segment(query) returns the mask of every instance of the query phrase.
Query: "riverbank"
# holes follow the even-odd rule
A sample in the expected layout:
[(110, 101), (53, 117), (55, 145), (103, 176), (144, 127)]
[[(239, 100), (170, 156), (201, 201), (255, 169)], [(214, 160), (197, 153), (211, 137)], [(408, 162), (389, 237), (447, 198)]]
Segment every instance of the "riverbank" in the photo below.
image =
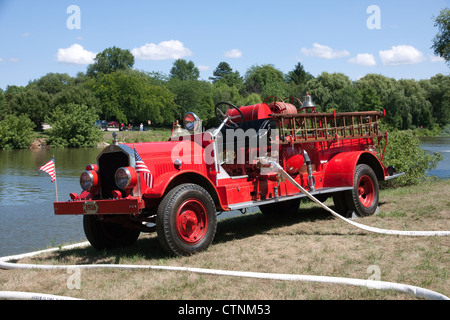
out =
[[(209, 250), (189, 257), (169, 257), (161, 248), (155, 234), (143, 236), (131, 247), (107, 251), (97, 251), (90, 247), (56, 252), (18, 261), (22, 263), (53, 264), (119, 264), (162, 265), (273, 273), (302, 274), (367, 279), (375, 276), (384, 281), (398, 282), (425, 288), (450, 296), (449, 253), (450, 241), (449, 237), (410, 237), (373, 234), (356, 228), (337, 219), (308, 201), (302, 204), (298, 214), (280, 217), (267, 217), (260, 214), (246, 215), (219, 221), (215, 240)], [(166, 271), (138, 270), (82, 270), (80, 274), (80, 289), (68, 289), (67, 281), (71, 274), (64, 271), (12, 270), (0, 270), (0, 290), (40, 292), (86, 299), (199, 299), (212, 300), (269, 299), (308, 300), (325, 299), (363, 300), (382, 299), (417, 299), (413, 296), (393, 291), (384, 291), (341, 285), (237, 278)], [(450, 230), (450, 180), (435, 180), (404, 188), (382, 190), (380, 198), (380, 213), (375, 216), (358, 219), (358, 223), (387, 229), (406, 230)], [(326, 204), (332, 206), (332, 201), (328, 200)]]
[[(112, 143), (113, 138), (112, 136), (113, 132), (117, 132), (120, 143), (134, 143), (145, 142), (166, 141), (170, 138), (171, 134), (171, 128), (155, 128), (150, 130), (144, 131), (122, 131), (114, 130), (104, 131), (100, 140), (97, 145), (98, 148), (102, 148)], [(44, 131), (43, 133), (36, 134), (34, 139), (30, 147), (31, 150), (48, 149), (52, 147), (46, 143), (48, 138)]]

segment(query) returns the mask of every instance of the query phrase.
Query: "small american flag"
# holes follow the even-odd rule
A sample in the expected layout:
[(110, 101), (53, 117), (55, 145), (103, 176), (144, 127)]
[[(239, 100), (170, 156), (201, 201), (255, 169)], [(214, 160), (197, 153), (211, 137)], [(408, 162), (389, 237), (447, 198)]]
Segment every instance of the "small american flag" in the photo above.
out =
[(52, 159), (46, 164), (40, 168), (40, 171), (43, 171), (47, 173), (51, 176), (51, 182), (53, 182), (56, 180), (56, 176), (55, 167), (54, 159)]
[(141, 158), (135, 148), (134, 150), (136, 165), (136, 172), (139, 173), (143, 173), (145, 182), (147, 186), (152, 187), (153, 181), (153, 177), (150, 171)]

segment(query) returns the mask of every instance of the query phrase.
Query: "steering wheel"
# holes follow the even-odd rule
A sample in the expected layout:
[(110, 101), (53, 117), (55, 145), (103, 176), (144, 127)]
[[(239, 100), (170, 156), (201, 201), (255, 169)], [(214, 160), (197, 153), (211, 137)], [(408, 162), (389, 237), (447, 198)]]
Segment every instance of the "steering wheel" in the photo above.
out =
[[(232, 104), (227, 102), (219, 102), (215, 107), (215, 112), (216, 118), (220, 121), (227, 127), (232, 129), (236, 129), (242, 127), (244, 122), (244, 116), (242, 112), (239, 108)], [(233, 116), (229, 116), (229, 111), (231, 110), (233, 109), (237, 110), (238, 114)], [(239, 121), (236, 120), (241, 120)]]

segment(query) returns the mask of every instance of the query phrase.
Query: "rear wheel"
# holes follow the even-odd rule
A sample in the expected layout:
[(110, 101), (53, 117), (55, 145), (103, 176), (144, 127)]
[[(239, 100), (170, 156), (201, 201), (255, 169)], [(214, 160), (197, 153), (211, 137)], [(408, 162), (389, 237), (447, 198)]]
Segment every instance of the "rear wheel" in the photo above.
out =
[(355, 210), (356, 215), (361, 217), (373, 215), (376, 211), (378, 206), (379, 196), (379, 186), (377, 178), (373, 170), (369, 165), (361, 164), (356, 167), (354, 179), (354, 186), (352, 191), (349, 205)]
[(100, 217), (95, 215), (83, 215), (83, 226), (86, 237), (93, 247), (99, 250), (116, 248), (117, 247), (132, 245), (138, 238), (140, 234), (140, 230), (127, 228), (118, 223), (107, 222)]
[(169, 253), (177, 255), (190, 255), (205, 250), (210, 245), (214, 238), (216, 232), (217, 222), (217, 217), (214, 202), (209, 193), (203, 188), (194, 184), (182, 184), (169, 192), (163, 199), (158, 208), (157, 215), (157, 228), (158, 238), (161, 244)]
[(358, 217), (370, 216), (374, 214), (378, 208), (379, 192), (379, 186), (377, 178), (373, 170), (369, 165), (361, 164), (356, 167), (354, 178), (354, 186), (352, 190), (340, 192), (333, 194), (333, 200), (338, 214), (349, 217), (353, 211)]

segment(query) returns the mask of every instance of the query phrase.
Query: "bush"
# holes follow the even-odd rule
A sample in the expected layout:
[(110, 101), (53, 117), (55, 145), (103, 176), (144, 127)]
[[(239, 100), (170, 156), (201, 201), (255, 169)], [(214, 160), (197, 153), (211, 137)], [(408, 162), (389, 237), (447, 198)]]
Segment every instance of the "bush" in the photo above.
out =
[(10, 114), (11, 115), (6, 115), (2, 121), (0, 121), (0, 149), (24, 149), (29, 147), (33, 141), (34, 137), (33, 129), (35, 125), (26, 115), (22, 115), (18, 116)]
[(48, 142), (52, 147), (61, 148), (69, 147), (70, 148), (93, 147), (100, 141), (102, 134), (100, 130), (95, 125), (96, 114), (86, 106), (72, 103), (66, 106), (60, 106), (55, 109), (47, 120), (51, 127), (53, 128), (49, 130), (49, 137)]
[(397, 172), (404, 172), (407, 174), (400, 177), (384, 183), (385, 186), (392, 187), (404, 186), (417, 184), (424, 180), (430, 170), (434, 169), (443, 158), (441, 154), (436, 152), (432, 155), (420, 148), (420, 141), (418, 138), (414, 137), (412, 131), (394, 131), (389, 134), (389, 138), (383, 163), (387, 165), (392, 165), (396, 168)]

